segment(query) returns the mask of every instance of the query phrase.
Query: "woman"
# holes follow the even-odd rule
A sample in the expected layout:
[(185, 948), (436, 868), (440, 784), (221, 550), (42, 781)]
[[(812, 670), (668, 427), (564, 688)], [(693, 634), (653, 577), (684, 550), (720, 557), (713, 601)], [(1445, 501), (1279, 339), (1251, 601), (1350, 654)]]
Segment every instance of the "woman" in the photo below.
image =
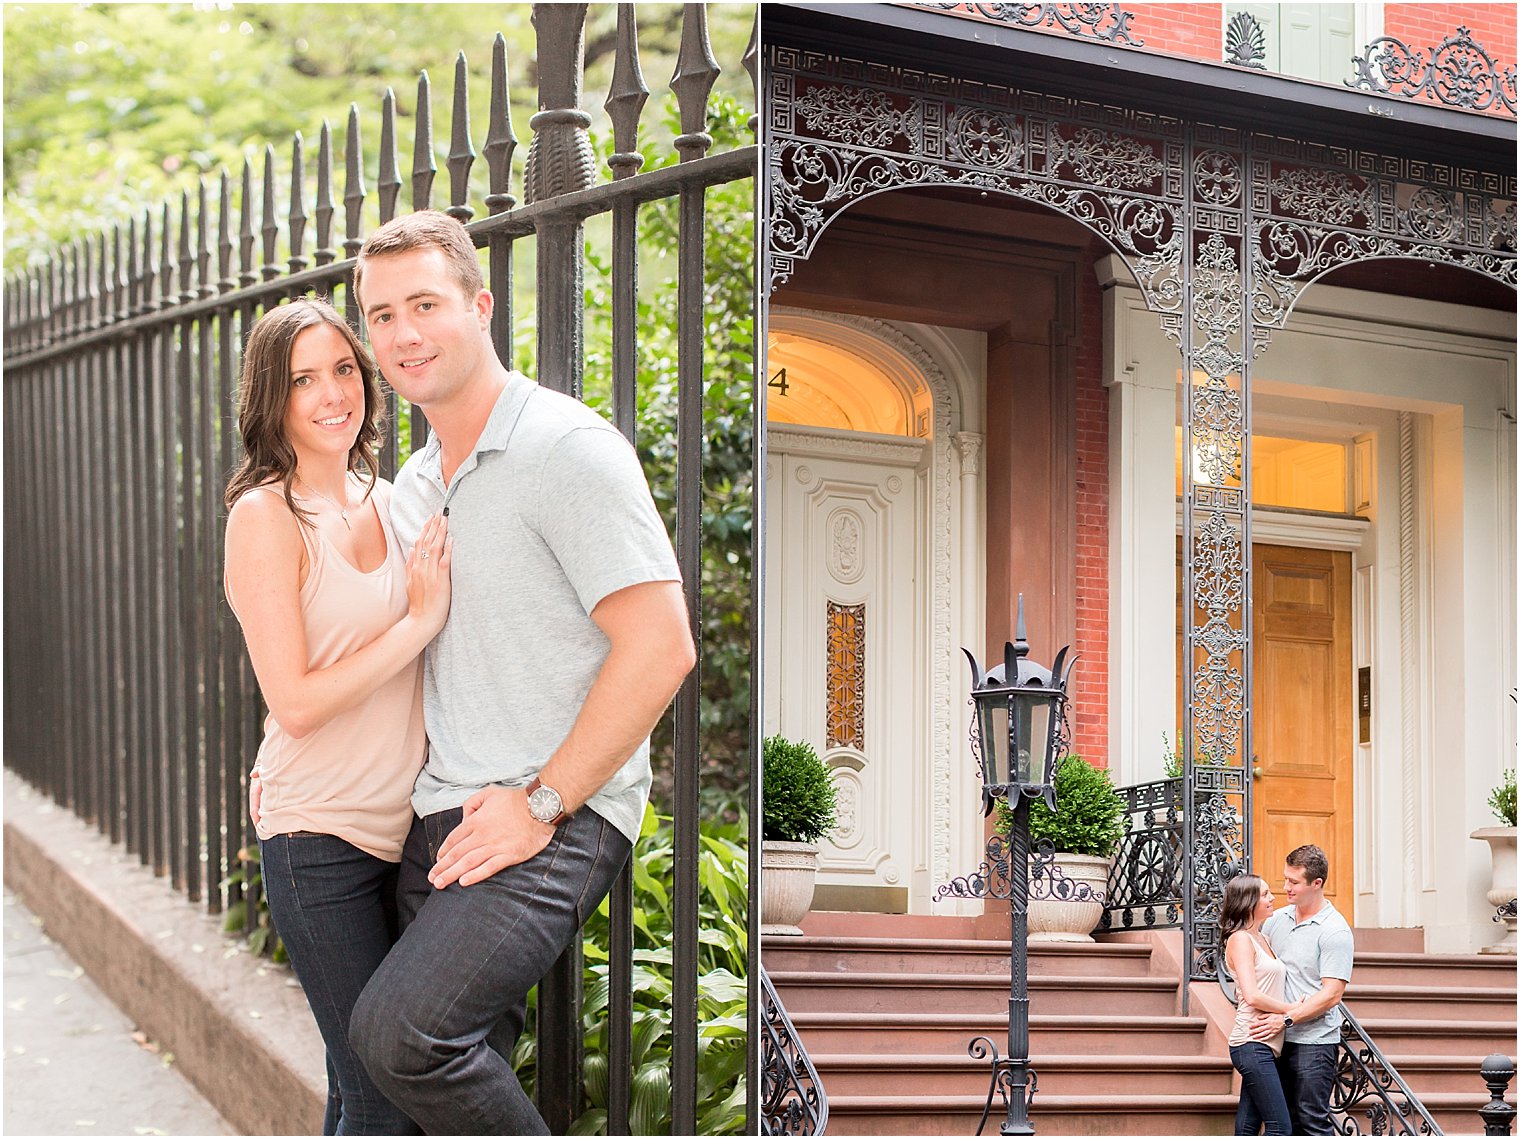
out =
[[(1285, 967), (1271, 949), (1261, 931), (1262, 923), (1273, 914), (1273, 897), (1269, 885), (1260, 877), (1241, 873), (1226, 886), (1219, 922), (1228, 967), (1235, 979), (1238, 997), (1236, 1022), (1229, 1038), (1230, 1059), (1242, 1078), (1241, 1099), (1235, 1130), (1236, 1135), (1255, 1134), (1254, 1120), (1264, 1120), (1266, 1135), (1291, 1135), (1293, 1126), (1276, 1062), (1282, 1048), (1286, 1026), (1299, 1006), (1284, 1000)], [(1263, 1015), (1286, 1014), (1284, 1026), (1265, 1042), (1248, 1039), (1252, 1029)]]
[(416, 1126), (380, 1094), (347, 1043), (349, 1018), (359, 993), (396, 938), (394, 887), (401, 851), (411, 820), (410, 795), (427, 747), (422, 722), (420, 653), (443, 625), (450, 601), (450, 546), (443, 518), (430, 520), (405, 560), (388, 518), (390, 485), (376, 476), (381, 407), (374, 366), (344, 319), (324, 300), (299, 299), (266, 313), (250, 334), (243, 359), (238, 418), (245, 456), (227, 486), (225, 593), (240, 622), (269, 715), (253, 776), (253, 805), (268, 904), (326, 1043), (330, 1088), (323, 1134), (416, 1134)]

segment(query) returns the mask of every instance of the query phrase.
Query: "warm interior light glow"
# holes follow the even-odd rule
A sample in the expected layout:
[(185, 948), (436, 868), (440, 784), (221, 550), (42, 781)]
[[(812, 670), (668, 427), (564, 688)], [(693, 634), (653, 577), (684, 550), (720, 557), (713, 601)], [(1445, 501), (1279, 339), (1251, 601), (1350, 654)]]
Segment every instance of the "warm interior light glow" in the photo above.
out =
[(903, 380), (845, 348), (786, 329), (772, 329), (767, 356), (767, 421), (773, 423), (928, 438), (932, 429), (927, 388), (911, 391)]
[[(1341, 513), (1349, 513), (1349, 448), (1345, 443), (1305, 440), (1257, 434), (1253, 436), (1251, 450), (1252, 502), (1256, 505)], [(1183, 471), (1184, 431), (1180, 426), (1175, 431), (1176, 494), (1183, 493)], [(1201, 485), (1207, 483), (1205, 457), (1199, 447), (1192, 454), (1194, 482)]]

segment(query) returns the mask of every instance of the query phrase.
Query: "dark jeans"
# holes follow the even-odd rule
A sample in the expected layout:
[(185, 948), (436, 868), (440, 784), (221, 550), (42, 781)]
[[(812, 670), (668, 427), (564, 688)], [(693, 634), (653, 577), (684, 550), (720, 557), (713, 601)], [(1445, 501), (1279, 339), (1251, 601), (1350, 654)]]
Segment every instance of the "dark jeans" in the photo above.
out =
[(1257, 1041), (1229, 1047), (1230, 1060), (1243, 1079), (1235, 1130), (1235, 1135), (1257, 1135), (1264, 1120), (1267, 1135), (1292, 1135), (1290, 1114), (1275, 1056), (1266, 1044)]
[(301, 832), (275, 836), (260, 842), (262, 878), (271, 913), (326, 1044), (329, 1086), (324, 1135), (416, 1135), (416, 1126), (379, 1091), (348, 1043), (348, 1023), (361, 992), (395, 941), (397, 928), (396, 897), (397, 866), (360, 850), (336, 836)]
[(404, 850), (398, 896), (404, 932), (361, 996), (350, 1025), (351, 1042), (378, 1085), (430, 1134), (548, 1134), (548, 1130), (507, 1059), (523, 1026), (528, 992), (545, 975), (607, 892), (630, 853), (630, 843), (617, 829), (587, 808), (559, 826), (549, 844), (534, 858), (465, 888), (456, 883), (437, 891), (425, 880), (447, 835), (460, 822), (462, 811), (454, 809), (415, 820)]
[(1328, 1135), (1336, 1133), (1330, 1121), (1329, 1105), (1334, 1086), (1337, 1043), (1295, 1044), (1285, 1043), (1280, 1065), (1285, 1093), (1291, 1109), (1295, 1135)]

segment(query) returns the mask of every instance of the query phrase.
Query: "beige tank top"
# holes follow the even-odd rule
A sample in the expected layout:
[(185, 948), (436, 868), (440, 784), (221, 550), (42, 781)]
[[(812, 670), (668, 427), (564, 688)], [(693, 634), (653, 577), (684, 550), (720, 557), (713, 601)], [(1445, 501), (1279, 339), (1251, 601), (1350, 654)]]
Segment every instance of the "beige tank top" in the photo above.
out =
[[(422, 710), (422, 672), (420, 656), (359, 703), (336, 716), (303, 738), (292, 738), (270, 714), (265, 720), (265, 736), (257, 755), (264, 787), (257, 833), (262, 839), (299, 830), (334, 835), (383, 860), (397, 863), (412, 820), (410, 797), (427, 752)], [(379, 481), (373, 496), (387, 546), (385, 562), (369, 573), (359, 571), (321, 535), (301, 525), (310, 567), (299, 594), (311, 669), (326, 668), (378, 638), (407, 612), (405, 560), (390, 521), (390, 484)]]
[[(1251, 942), (1255, 952), (1255, 970), (1257, 987), (1264, 994), (1279, 1001), (1285, 1000), (1285, 964), (1263, 946), (1258, 938), (1252, 937)], [(1228, 1043), (1233, 1046), (1245, 1043), (1251, 1020), (1258, 1011), (1242, 998), (1237, 1005), (1237, 1015)], [(1281, 1030), (1265, 1042), (1274, 1054), (1280, 1054), (1286, 1032)]]

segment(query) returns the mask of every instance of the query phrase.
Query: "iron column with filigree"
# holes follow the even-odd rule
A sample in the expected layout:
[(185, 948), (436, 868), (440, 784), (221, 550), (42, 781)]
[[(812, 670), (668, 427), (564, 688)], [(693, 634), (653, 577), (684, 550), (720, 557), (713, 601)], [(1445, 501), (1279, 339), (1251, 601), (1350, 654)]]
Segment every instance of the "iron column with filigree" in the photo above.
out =
[(1051, 810), (1056, 809), (1054, 774), (1065, 744), (1064, 715), (1066, 684), (1074, 658), (1067, 664), (1069, 647), (1061, 650), (1049, 670), (1030, 660), (1021, 594), (1014, 642), (1005, 645), (1004, 663), (985, 673), (972, 652), (964, 649), (972, 671), (972, 701), (976, 709), (971, 742), (980, 762), (984, 819), (999, 799), (1007, 803), (1012, 819), (1008, 839), (995, 832), (986, 842), (986, 860), (974, 874), (952, 880), (938, 891), (937, 898), (996, 898), (1010, 901), (1010, 981), (1006, 1056), (986, 1035), (973, 1038), (967, 1051), (975, 1059), (989, 1059), (992, 1073), (978, 1132), (985, 1126), (995, 1094), (1001, 1094), (1005, 1109), (1001, 1135), (1034, 1135), (1029, 1112), (1038, 1081), (1030, 1062), (1027, 931), (1031, 873), (1042, 878), (1053, 871), (1053, 852), (1042, 850), (1032, 869), (1029, 812), (1031, 799), (1042, 799)]

